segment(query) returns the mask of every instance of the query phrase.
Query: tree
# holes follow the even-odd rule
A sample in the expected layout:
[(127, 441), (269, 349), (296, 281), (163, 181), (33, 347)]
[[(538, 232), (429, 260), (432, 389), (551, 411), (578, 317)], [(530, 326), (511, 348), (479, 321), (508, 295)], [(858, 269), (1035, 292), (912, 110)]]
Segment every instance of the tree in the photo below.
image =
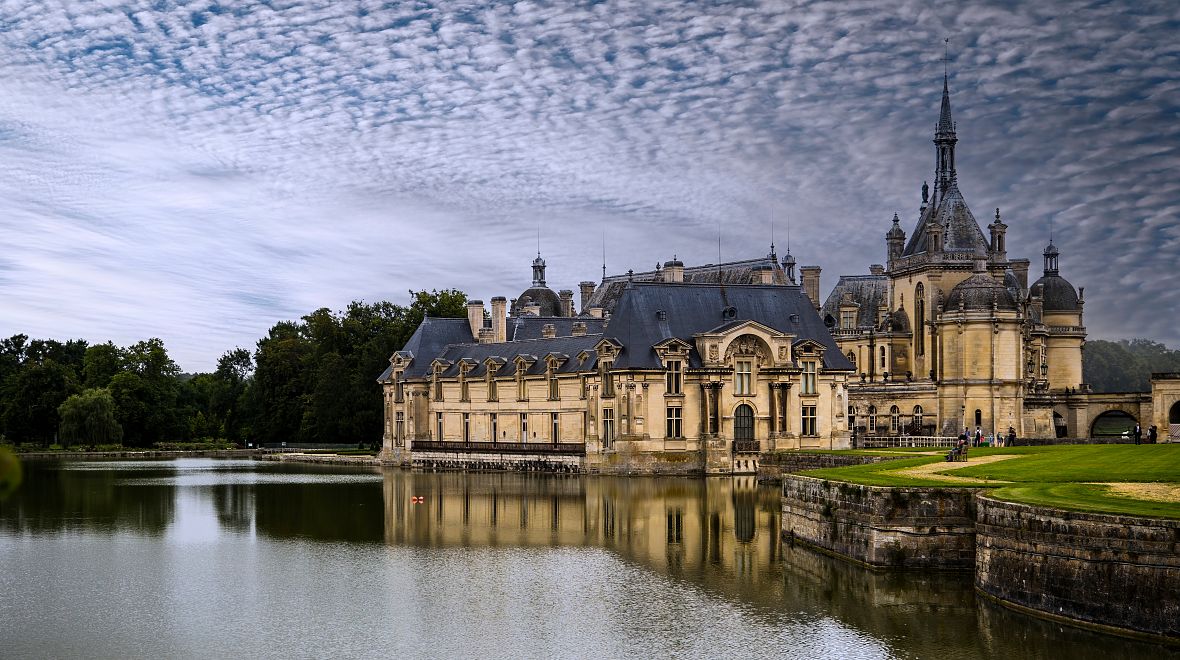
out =
[(83, 382), (87, 388), (105, 388), (113, 377), (124, 368), (124, 355), (121, 349), (109, 341), (103, 344), (97, 344), (89, 347), (85, 353), (82, 370)]
[(77, 380), (73, 370), (51, 359), (40, 362), (26, 361), (16, 373), (10, 374), (0, 389), (0, 419), (3, 423), (4, 433), (10, 441), (31, 441), (46, 445), (53, 441), (59, 426), (58, 407), (72, 394), (78, 390)]
[(1141, 392), (1150, 390), (1150, 376), (1152, 372), (1169, 371), (1180, 371), (1180, 350), (1169, 350), (1165, 345), (1146, 339), (1132, 339), (1115, 341), (1091, 340), (1086, 342), (1083, 366), (1083, 379), (1097, 392)]
[(78, 443), (92, 445), (119, 443), (122, 438), (122, 428), (115, 418), (115, 402), (109, 391), (101, 388), (93, 388), (71, 396), (62, 403), (58, 410), (61, 422), (59, 439), (63, 445)]

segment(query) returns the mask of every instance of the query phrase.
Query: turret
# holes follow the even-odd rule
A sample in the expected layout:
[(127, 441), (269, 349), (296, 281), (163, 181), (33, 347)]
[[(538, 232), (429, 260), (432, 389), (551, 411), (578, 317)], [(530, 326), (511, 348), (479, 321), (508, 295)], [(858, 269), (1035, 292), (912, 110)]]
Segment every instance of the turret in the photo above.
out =
[(1006, 234), (1007, 226), (1001, 219), (999, 207), (996, 209), (994, 222), (988, 225), (991, 239), (989, 251), (992, 262), (1002, 262), (1007, 260), (1006, 251)]
[(944, 82), (939, 121), (936, 127), (934, 142), (936, 146), (936, 165), (935, 206), (941, 200), (941, 196), (946, 194), (956, 178), (955, 163), (955, 146), (957, 142), (956, 128), (952, 119), (949, 92), (948, 78), (944, 72)]
[(891, 268), (894, 261), (902, 256), (906, 236), (904, 230), (900, 227), (898, 215), (895, 213), (893, 217), (892, 226), (886, 234), (887, 248), (887, 262)]

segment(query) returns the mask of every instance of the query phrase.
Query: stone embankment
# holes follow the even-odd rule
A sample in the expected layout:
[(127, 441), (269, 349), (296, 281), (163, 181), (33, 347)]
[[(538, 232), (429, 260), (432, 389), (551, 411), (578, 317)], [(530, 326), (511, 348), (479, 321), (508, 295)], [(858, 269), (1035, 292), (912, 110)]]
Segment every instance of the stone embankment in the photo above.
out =
[(759, 482), (780, 483), (783, 475), (797, 473), (807, 470), (846, 467), (914, 457), (912, 454), (908, 455), (900, 454), (895, 456), (834, 454), (791, 452), (783, 452), (763, 455), (759, 461), (757, 477)]
[(42, 452), (29, 452), (17, 454), (21, 460), (105, 460), (109, 459), (126, 460), (186, 458), (248, 458), (260, 455), (262, 450), (250, 449), (237, 449), (233, 450), (131, 450), (86, 452), (64, 451)]
[(789, 474), (783, 476), (783, 537), (875, 568), (914, 567), (974, 570), (978, 592), (1010, 607), (1061, 621), (1180, 644), (1180, 520), (1172, 520), (1076, 512), (1005, 502), (988, 496), (987, 489), (872, 487)]
[(377, 466), (382, 465), (377, 457), (368, 455), (307, 454), (296, 452), (275, 452), (255, 455), (258, 460), (282, 462), (295, 462), (319, 464)]

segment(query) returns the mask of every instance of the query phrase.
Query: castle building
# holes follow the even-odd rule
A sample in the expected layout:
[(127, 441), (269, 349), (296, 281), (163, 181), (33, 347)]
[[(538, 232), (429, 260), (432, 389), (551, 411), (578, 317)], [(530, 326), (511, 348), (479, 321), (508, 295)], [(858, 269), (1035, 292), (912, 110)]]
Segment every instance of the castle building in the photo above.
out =
[(1045, 247), (1042, 278), (1028, 285), (1029, 260), (1008, 257), (1007, 226), (997, 208), (985, 235), (960, 190), (955, 166), (956, 134), (945, 76), (936, 131), (934, 189), (924, 184), (915, 228), (908, 238), (896, 213), (885, 235), (886, 265), (873, 265), (867, 275), (842, 276), (821, 305), (819, 267), (803, 266), (796, 281), (796, 260), (788, 253), (780, 263), (773, 247), (765, 258), (688, 267), (676, 257), (648, 272), (632, 272), (579, 283), (579, 310), (575, 310), (572, 290), (553, 291), (546, 284), (546, 263), (539, 253), (532, 263), (532, 284), (515, 299), (492, 298), (489, 314), (482, 301), (470, 301), (467, 319), (426, 318), (379, 379), (385, 395), (384, 459), (395, 464), (458, 468), (505, 467), (597, 472), (752, 473), (765, 453), (799, 449), (834, 449), (884, 436), (955, 436), (965, 428), (1038, 437), (1087, 434), (1087, 386), (1082, 382), (1083, 298), (1059, 272), (1057, 246)]

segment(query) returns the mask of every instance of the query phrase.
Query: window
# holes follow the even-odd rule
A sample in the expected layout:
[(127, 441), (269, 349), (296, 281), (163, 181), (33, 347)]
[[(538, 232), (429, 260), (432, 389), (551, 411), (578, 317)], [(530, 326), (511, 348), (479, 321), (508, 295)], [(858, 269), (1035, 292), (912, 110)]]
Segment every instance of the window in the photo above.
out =
[(894, 433), (898, 432), (900, 427), (900, 410), (898, 406), (895, 405), (890, 408), (890, 431)]
[(856, 410), (855, 406), (849, 405), (847, 408), (848, 423), (848, 427), (855, 432), (856, 426)]
[(470, 442), (470, 413), (462, 413), (463, 425), (463, 442)]
[(585, 400), (587, 395), (587, 380), (585, 374), (579, 376), (579, 399)]
[(442, 441), (444, 438), (444, 425), (443, 420), (444, 418), (443, 413), (439, 412), (436, 415), (436, 427), (437, 441)]
[(868, 421), (867, 430), (870, 434), (875, 433), (876, 427), (876, 410), (875, 406), (870, 405), (868, 408)]
[(678, 395), (682, 393), (682, 362), (677, 360), (667, 362), (667, 370), (665, 374), (666, 388), (666, 394), (674, 395)]
[(498, 427), (498, 418), (496, 413), (490, 413), (489, 418), (490, 433), (492, 442), (497, 442), (499, 434)]
[(682, 430), (682, 408), (678, 406), (666, 407), (666, 437), (671, 438), (679, 438), (683, 437)]
[(396, 413), (395, 429), (394, 431), (395, 445), (399, 447), (404, 446), (404, 412), (400, 411)]
[(609, 446), (613, 442), (615, 429), (614, 410), (611, 408), (604, 408), (602, 412), (602, 440), (605, 446)]
[(551, 437), (550, 438), (553, 443), (558, 443), (560, 438), (559, 417), (559, 413), (554, 412), (550, 414)]
[(748, 396), (752, 394), (752, 362), (748, 360), (738, 360), (735, 365), (735, 375), (734, 394), (737, 396)]
[(400, 403), (404, 401), (404, 386), (401, 380), (402, 372), (398, 371), (394, 377), (394, 401)]
[(528, 438), (528, 420), (527, 413), (520, 413), (520, 442), (527, 442)]
[(442, 369), (441, 367), (436, 367), (433, 374), (434, 401), (443, 401), (443, 385), (441, 377)]
[(487, 380), (487, 400), (490, 402), (494, 402), (498, 401), (498, 388), (494, 370), (489, 368)]
[(817, 435), (816, 418), (816, 406), (812, 405), (802, 405), (802, 422), (801, 429), (802, 435), (809, 436), (813, 436)]
[(524, 371), (525, 367), (522, 362), (518, 367), (516, 378), (517, 388), (517, 401), (528, 401), (527, 392), (527, 382), (524, 377)]
[(879, 351), (879, 355), (880, 369), (885, 370), (887, 365), (886, 362), (886, 346), (881, 346)]
[(856, 356), (853, 351), (849, 351), (847, 355), (848, 360), (852, 364), (855, 369), (856, 366)]
[(614, 387), (613, 380), (610, 373), (611, 362), (602, 362), (600, 366), (600, 376), (602, 383), (602, 396), (605, 398), (609, 398), (614, 396)]
[(923, 425), (923, 408), (919, 405), (914, 407), (913, 412), (912, 423), (913, 431), (916, 433), (920, 433)]
[(914, 298), (915, 308), (915, 324), (913, 329), (916, 344), (914, 352), (918, 355), (925, 355), (925, 294), (923, 284), (918, 284), (915, 290)]
[(856, 314), (855, 310), (841, 310), (841, 318), (840, 327), (846, 329), (850, 329), (855, 327), (855, 320)]
[(817, 363), (813, 360), (806, 360), (802, 362), (803, 373), (802, 371), (802, 381), (801, 394), (816, 394), (816, 385)]
[(470, 400), (470, 391), (468, 379), (466, 374), (467, 370), (463, 369), (459, 375), (460, 387), (460, 400), (465, 402)]
[(548, 371), (547, 377), (548, 379), (548, 396), (549, 400), (560, 400), (560, 394), (559, 383), (555, 367), (551, 367)]

